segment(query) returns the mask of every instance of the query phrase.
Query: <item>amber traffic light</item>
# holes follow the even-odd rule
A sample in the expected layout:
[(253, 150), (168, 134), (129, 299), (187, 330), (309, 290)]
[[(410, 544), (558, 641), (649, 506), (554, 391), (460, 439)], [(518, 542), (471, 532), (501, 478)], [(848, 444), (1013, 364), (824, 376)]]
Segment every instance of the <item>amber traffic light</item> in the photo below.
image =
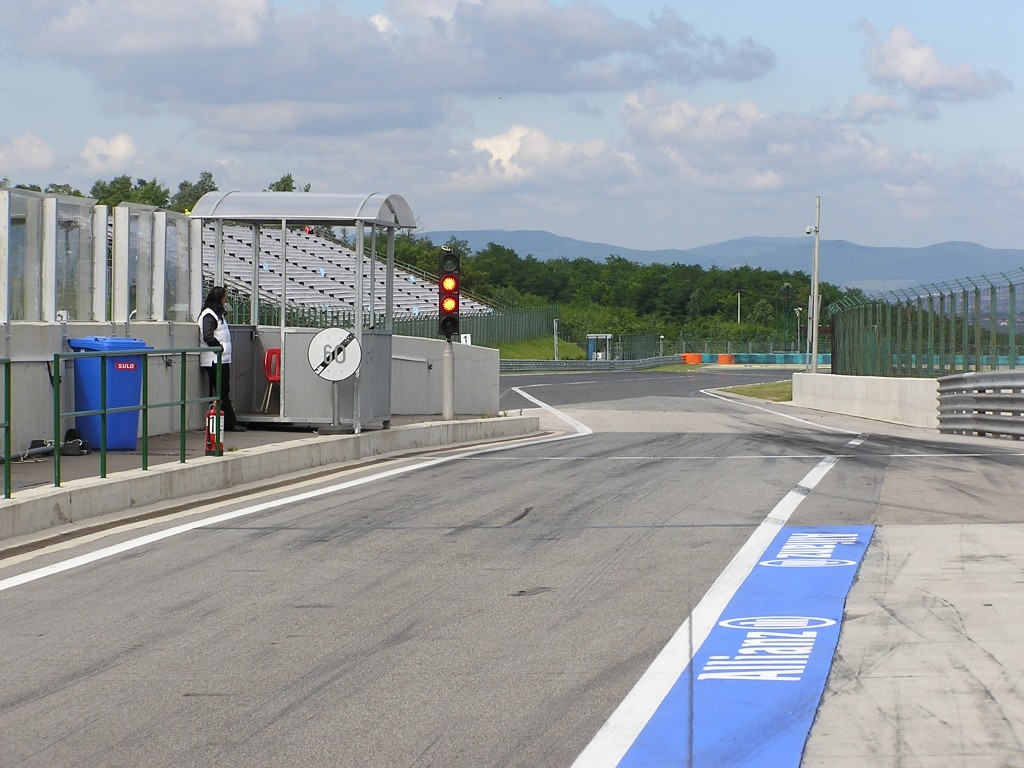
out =
[(457, 252), (446, 245), (442, 247), (438, 262), (439, 288), (439, 334), (449, 340), (459, 335), (459, 319), (460, 259)]

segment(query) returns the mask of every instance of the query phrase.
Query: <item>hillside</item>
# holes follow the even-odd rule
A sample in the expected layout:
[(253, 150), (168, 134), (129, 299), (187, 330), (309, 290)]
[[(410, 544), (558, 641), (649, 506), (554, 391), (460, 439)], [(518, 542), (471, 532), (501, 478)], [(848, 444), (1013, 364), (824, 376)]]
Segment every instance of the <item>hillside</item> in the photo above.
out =
[[(436, 231), (420, 233), (439, 245), (452, 237), (467, 241), (473, 251), (481, 250), (491, 242), (510, 248), (522, 257), (531, 256), (543, 260), (558, 258), (585, 258), (600, 263), (611, 254), (640, 263), (682, 263), (727, 269), (745, 264), (757, 268), (810, 273), (813, 253), (813, 239), (809, 237), (788, 238), (746, 237), (689, 249), (639, 250), (603, 243), (594, 243), (563, 237), (544, 231), (467, 230), (463, 231)], [(819, 266), (821, 280), (840, 286), (860, 288), (870, 293), (948, 281), (969, 276), (994, 275), (1024, 267), (1024, 249), (992, 249), (975, 243), (947, 242), (916, 248), (865, 246), (842, 240), (821, 240)]]

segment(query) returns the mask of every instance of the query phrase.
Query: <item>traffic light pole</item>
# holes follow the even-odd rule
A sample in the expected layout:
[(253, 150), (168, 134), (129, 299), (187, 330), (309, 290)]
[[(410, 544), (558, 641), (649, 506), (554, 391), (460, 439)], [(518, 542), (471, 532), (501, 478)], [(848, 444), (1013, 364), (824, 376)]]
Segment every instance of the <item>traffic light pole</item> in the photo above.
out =
[(455, 370), (452, 340), (449, 336), (446, 341), (443, 352), (442, 361), (442, 419), (447, 421), (455, 419), (454, 396), (454, 388)]

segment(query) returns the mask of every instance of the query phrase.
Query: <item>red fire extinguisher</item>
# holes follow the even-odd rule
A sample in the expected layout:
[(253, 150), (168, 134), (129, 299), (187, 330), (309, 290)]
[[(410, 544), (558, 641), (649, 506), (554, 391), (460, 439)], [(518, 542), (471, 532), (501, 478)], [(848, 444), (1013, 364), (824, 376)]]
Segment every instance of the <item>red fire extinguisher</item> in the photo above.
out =
[(215, 400), (211, 403), (210, 408), (206, 415), (205, 455), (210, 456), (219, 456), (223, 455), (224, 416), (219, 407), (219, 402)]

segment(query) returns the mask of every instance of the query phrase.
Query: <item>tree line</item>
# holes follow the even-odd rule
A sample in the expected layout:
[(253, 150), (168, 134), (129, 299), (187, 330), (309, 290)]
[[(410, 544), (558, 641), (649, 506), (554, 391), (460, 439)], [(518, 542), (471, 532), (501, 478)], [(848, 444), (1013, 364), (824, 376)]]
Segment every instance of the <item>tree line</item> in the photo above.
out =
[[(641, 264), (610, 253), (602, 264), (583, 257), (540, 260), (531, 255), (521, 256), (512, 249), (493, 242), (473, 253), (465, 241), (453, 238), (445, 244), (462, 253), (462, 288), (497, 308), (559, 304), (566, 338), (584, 338), (589, 331), (622, 334), (656, 333), (675, 340), (681, 336), (741, 340), (770, 337), (795, 341), (798, 326), (805, 326), (812, 278), (806, 273), (764, 269), (747, 266), (723, 269), (692, 264)], [(436, 272), (438, 248), (428, 237), (403, 234), (396, 238), (396, 260), (432, 274)], [(850, 294), (863, 295), (860, 290), (843, 290), (829, 283), (820, 283), (822, 308)]]
[[(66, 183), (50, 183), (45, 188), (35, 184), (14, 184), (6, 177), (0, 180), (0, 188), (10, 187), (51, 194), (94, 198), (98, 204), (114, 207), (125, 201), (184, 213), (189, 212), (204, 194), (218, 190), (213, 174), (209, 171), (202, 171), (197, 180), (182, 180), (174, 193), (155, 178), (149, 180), (141, 178), (133, 179), (130, 175), (124, 174), (109, 180), (96, 180), (86, 195), (78, 189)], [(296, 184), (292, 174), (288, 173), (268, 185), (264, 191), (296, 192)], [(301, 191), (310, 191), (311, 185), (306, 183)]]

